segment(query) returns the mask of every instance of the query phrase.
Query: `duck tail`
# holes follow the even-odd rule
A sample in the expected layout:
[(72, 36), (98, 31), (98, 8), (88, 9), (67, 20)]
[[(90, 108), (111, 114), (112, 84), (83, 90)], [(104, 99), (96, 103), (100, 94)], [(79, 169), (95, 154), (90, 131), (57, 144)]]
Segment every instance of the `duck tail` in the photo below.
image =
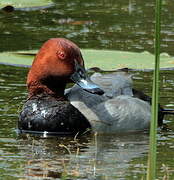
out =
[(174, 109), (162, 109), (162, 112), (165, 114), (173, 114), (174, 116)]

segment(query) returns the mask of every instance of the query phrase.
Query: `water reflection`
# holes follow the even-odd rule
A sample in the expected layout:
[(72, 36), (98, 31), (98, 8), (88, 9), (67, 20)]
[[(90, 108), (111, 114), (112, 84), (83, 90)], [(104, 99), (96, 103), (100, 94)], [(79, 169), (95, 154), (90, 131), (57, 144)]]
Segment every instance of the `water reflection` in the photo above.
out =
[(94, 175), (97, 176), (110, 177), (111, 179), (115, 177), (120, 178), (122, 178), (128, 175), (129, 173), (128, 169), (132, 160), (135, 158), (139, 158), (145, 154), (147, 153), (148, 145), (147, 146), (148, 140), (148, 135), (146, 134), (138, 134), (138, 138), (136, 134), (125, 134), (120, 135), (116, 134), (118, 135), (106, 136), (100, 136), (96, 137), (94, 143), (95, 143), (94, 150), (90, 150), (94, 152), (94, 154), (92, 158), (90, 158), (94, 160), (93, 171)]
[(80, 177), (83, 179), (87, 178), (90, 179), (99, 178), (114, 177), (120, 178), (124, 177), (129, 174), (128, 169), (132, 160), (143, 156), (147, 153), (148, 145), (148, 134), (139, 134), (138, 139), (136, 134), (126, 135), (96, 135), (88, 137), (78, 139), (74, 140), (73, 138), (65, 138), (43, 139), (36, 139), (29, 136), (25, 139), (19, 139), (20, 144), (19, 149), (20, 153), (23, 157), (27, 157), (24, 166), (25, 171), (23, 176), (32, 177), (43, 177), (41, 178), (49, 177), (56, 178), (65, 176), (74, 177)]

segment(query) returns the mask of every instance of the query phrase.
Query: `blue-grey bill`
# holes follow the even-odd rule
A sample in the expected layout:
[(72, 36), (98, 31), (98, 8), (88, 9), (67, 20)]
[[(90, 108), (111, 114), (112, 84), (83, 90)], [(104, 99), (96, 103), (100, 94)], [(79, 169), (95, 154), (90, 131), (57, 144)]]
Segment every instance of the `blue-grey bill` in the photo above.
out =
[(82, 79), (79, 81), (75, 83), (77, 84), (82, 88), (87, 91), (91, 93), (100, 95), (104, 94), (104, 92), (99, 86), (94, 83), (89, 79)]
[(86, 73), (86, 71), (84, 67), (77, 63), (77, 61), (75, 61), (75, 72), (71, 75), (71, 79), (78, 85), (83, 89), (91, 93), (100, 95), (104, 94), (104, 91), (96, 84), (89, 79)]

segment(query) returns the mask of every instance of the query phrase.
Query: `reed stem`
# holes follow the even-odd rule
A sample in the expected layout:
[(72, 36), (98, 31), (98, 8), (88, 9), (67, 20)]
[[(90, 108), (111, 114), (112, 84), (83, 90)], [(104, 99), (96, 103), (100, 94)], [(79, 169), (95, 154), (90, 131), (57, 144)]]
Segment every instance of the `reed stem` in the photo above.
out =
[(156, 159), (157, 141), (157, 136), (156, 138), (157, 130), (158, 112), (158, 107), (159, 89), (159, 78), (160, 52), (160, 40), (161, 22), (161, 0), (156, 0), (155, 15), (155, 57), (155, 68), (153, 76), (153, 81), (152, 100), (152, 115), (150, 129), (150, 147), (148, 159), (148, 163), (147, 180), (155, 180), (156, 178)]

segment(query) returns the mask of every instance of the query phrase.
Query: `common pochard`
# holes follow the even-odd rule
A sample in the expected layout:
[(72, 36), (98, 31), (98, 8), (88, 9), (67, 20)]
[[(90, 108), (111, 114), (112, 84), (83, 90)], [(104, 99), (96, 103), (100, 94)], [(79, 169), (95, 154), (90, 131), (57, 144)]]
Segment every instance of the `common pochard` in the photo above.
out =
[(104, 93), (101, 89), (88, 78), (84, 66), (84, 62), (79, 48), (72, 42), (66, 39), (60, 38), (54, 38), (45, 42), (37, 54), (33, 62), (30, 70), (27, 77), (28, 99), (24, 105), (19, 117), (18, 127), (21, 132), (31, 133), (60, 134), (74, 134), (79, 132), (83, 132), (92, 127), (87, 118), (76, 108), (72, 105), (64, 95), (64, 91), (67, 83), (74, 81), (76, 83), (82, 88), (88, 92), (100, 95)]

